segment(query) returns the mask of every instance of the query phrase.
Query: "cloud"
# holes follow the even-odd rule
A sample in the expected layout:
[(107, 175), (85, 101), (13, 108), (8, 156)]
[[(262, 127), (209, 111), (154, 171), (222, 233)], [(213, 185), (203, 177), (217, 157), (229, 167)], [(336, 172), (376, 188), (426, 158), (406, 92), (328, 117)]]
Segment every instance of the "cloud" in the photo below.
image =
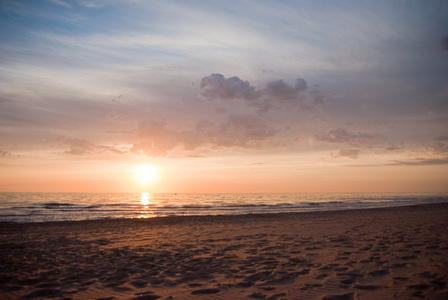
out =
[(219, 114), (223, 114), (227, 113), (227, 110), (223, 108), (217, 108), (213, 111), (215, 111), (215, 113)]
[(442, 38), (440, 41), (440, 46), (443, 52), (444, 51), (448, 51), (448, 35), (447, 35), (443, 37)]
[(309, 92), (309, 94), (313, 100), (313, 104), (316, 105), (321, 105), (325, 102), (326, 94), (317, 88), (319, 87), (317, 86)]
[(241, 114), (230, 114), (225, 122), (218, 124), (208, 123), (201, 122), (201, 128), (206, 128), (205, 133), (204, 143), (209, 145), (213, 149), (229, 148), (254, 149), (264, 149), (264, 142), (270, 138), (275, 136), (281, 130), (268, 125), (260, 116)]
[(99, 149), (101, 153), (102, 152), (101, 150), (105, 151), (109, 151), (118, 154), (124, 154), (129, 152), (129, 150), (130, 149), (126, 148), (122, 150), (116, 147), (116, 146), (99, 145), (98, 144), (97, 149)]
[(64, 1), (60, 0), (47, 0), (57, 5), (62, 6), (68, 8), (72, 8), (72, 6)]
[(448, 142), (448, 135), (446, 136), (440, 136), (436, 138), (437, 141), (441, 141)]
[(288, 101), (300, 101), (299, 93), (307, 89), (307, 84), (305, 80), (300, 78), (301, 79), (297, 79), (296, 84), (294, 87), (287, 85), (283, 80), (279, 80), (267, 83), (266, 87), (263, 92), (266, 96), (270, 98), (281, 102)]
[(345, 148), (347, 149), (343, 149), (339, 150), (339, 152), (335, 154), (332, 153), (332, 157), (336, 158), (339, 157), (346, 157), (351, 159), (355, 159), (359, 156), (360, 150), (356, 149)]
[(243, 100), (247, 106), (256, 108), (258, 113), (263, 113), (267, 112), (274, 107), (281, 107), (286, 104), (293, 105), (300, 105), (303, 101), (309, 97), (317, 104), (323, 102), (323, 93), (316, 89), (309, 93), (304, 93), (308, 88), (306, 81), (301, 78), (297, 79), (294, 86), (290, 86), (281, 79), (269, 82), (263, 88), (257, 89), (247, 81), (244, 81), (237, 77), (226, 78), (221, 74), (214, 74), (202, 78), (200, 86), (201, 90), (200, 95), (209, 100), (213, 100), (217, 99), (224, 100)]
[(107, 113), (107, 117), (109, 120), (113, 120), (121, 117), (123, 115), (115, 111), (111, 111)]
[(201, 91), (201, 95), (206, 98), (211, 99), (242, 99), (250, 101), (259, 98), (261, 95), (260, 91), (258, 91), (246, 81), (243, 81), (237, 77), (233, 77), (226, 79), (223, 75), (219, 74), (213, 74), (203, 78), (200, 85)]
[(387, 165), (400, 166), (413, 166), (432, 165), (443, 165), (448, 164), (448, 158), (444, 159), (433, 158), (427, 159), (419, 158), (421, 159), (416, 159), (412, 161), (399, 161), (397, 160)]
[(268, 125), (258, 117), (253, 115), (234, 114), (230, 114), (225, 122), (217, 124), (204, 120), (198, 122), (197, 127), (198, 132), (202, 135), (203, 146), (207, 146), (215, 150), (225, 148), (259, 149), (263, 148), (263, 142), (269, 138), (274, 136), (280, 131)]
[(298, 91), (304, 91), (308, 89), (307, 83), (303, 78), (299, 78), (296, 80), (295, 89)]
[(88, 8), (95, 8), (95, 9), (103, 7), (105, 4), (106, 6), (107, 1), (101, 0), (81, 0), (83, 1), (79, 1), (79, 4), (84, 6)]
[(263, 149), (263, 142), (271, 137), (275, 136), (280, 130), (268, 125), (263, 119), (256, 115), (234, 114), (230, 114), (224, 122), (217, 123), (207, 120), (202, 120), (198, 121), (194, 130), (174, 130), (169, 128), (168, 123), (164, 120), (146, 120), (138, 124), (138, 138), (140, 139), (133, 144), (131, 151), (136, 154), (144, 154), (150, 156), (167, 156), (176, 149), (180, 149), (191, 151), (201, 148), (214, 150), (226, 148), (259, 149)]
[(432, 142), (427, 148), (428, 152), (433, 156), (439, 157), (448, 158), (448, 136), (440, 136), (435, 138)]
[(445, 88), (444, 91), (435, 95), (437, 97), (448, 98), (448, 88)]
[(414, 156), (419, 155), (420, 157), (409, 160), (395, 160), (390, 163), (385, 165), (404, 166), (413, 166), (436, 165), (441, 165), (448, 164), (448, 135), (442, 135), (434, 138), (430, 144), (423, 146), (423, 150), (417, 153), (414, 153)]
[(397, 150), (402, 149), (403, 144), (402, 146), (401, 144), (401, 147), (398, 147), (396, 146), (392, 143), (388, 145), (385, 149), (385, 150), (389, 151), (393, 151)]
[(68, 149), (64, 151), (66, 154), (79, 155), (79, 156), (94, 152), (95, 147), (96, 148), (94, 144), (87, 141), (88, 140), (80, 139), (74, 139), (63, 137), (59, 137), (57, 140), (63, 144), (63, 145), (68, 147)]
[(143, 121), (138, 124), (138, 135), (141, 137), (155, 137), (163, 135), (166, 135), (167, 131), (167, 122), (164, 120), (159, 120), (150, 119)]
[(63, 136), (57, 137), (57, 141), (61, 143), (64, 147), (68, 147), (68, 149), (64, 151), (65, 154), (81, 156), (85, 155), (101, 153), (101, 152), (108, 151), (119, 154), (123, 154), (129, 152), (128, 150), (121, 150), (116, 147), (112, 146), (102, 145), (97, 145), (86, 140), (82, 139), (68, 138)]
[(378, 136), (377, 134), (359, 132), (357, 133), (349, 133), (346, 129), (338, 127), (340, 128), (333, 129), (319, 135), (315, 135), (316, 140), (329, 143), (336, 143), (345, 144), (358, 145), (366, 143), (368, 140), (372, 140)]
[(438, 141), (440, 142), (434, 142), (430, 147), (435, 153), (440, 154), (448, 155), (448, 143), (446, 142)]
[[(376, 165), (374, 166), (420, 166), (439, 165), (443, 165), (448, 164), (448, 136), (439, 136), (434, 138), (430, 144), (423, 146), (423, 150), (418, 152), (412, 152), (414, 157), (418, 155), (421, 157), (414, 158), (409, 160), (405, 159), (399, 160), (393, 160), (389, 163)], [(403, 149), (403, 147), (399, 148), (393, 145), (385, 149), (388, 150)]]
[(168, 152), (178, 147), (183, 146), (186, 148), (193, 150), (199, 146), (200, 142), (194, 142), (194, 136), (192, 139), (192, 132), (186, 131), (178, 131), (169, 129), (168, 124), (166, 120), (149, 119), (139, 123), (137, 131), (140, 141), (134, 143), (130, 151), (137, 154), (144, 154), (150, 156), (166, 156)]
[(242, 115), (234, 114), (229, 116), (228, 120), (220, 129), (219, 134), (223, 136), (229, 137), (233, 140), (240, 140), (235, 144), (240, 144), (241, 141), (244, 144), (248, 144), (245, 142), (258, 141), (263, 140), (269, 137), (276, 135), (279, 131), (279, 130), (265, 124), (259, 117), (251, 115)]
[(1, 158), (10, 157), (12, 154), (10, 152), (6, 151), (0, 149), (0, 156)]

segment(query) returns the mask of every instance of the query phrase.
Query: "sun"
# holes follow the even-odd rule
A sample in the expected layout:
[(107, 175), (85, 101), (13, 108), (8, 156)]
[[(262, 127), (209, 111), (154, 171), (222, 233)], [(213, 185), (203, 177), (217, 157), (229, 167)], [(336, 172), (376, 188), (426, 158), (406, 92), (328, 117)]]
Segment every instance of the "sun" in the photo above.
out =
[(149, 184), (154, 183), (157, 179), (158, 176), (156, 167), (152, 165), (138, 165), (140, 166), (136, 166), (134, 170), (135, 178), (139, 183), (144, 184)]

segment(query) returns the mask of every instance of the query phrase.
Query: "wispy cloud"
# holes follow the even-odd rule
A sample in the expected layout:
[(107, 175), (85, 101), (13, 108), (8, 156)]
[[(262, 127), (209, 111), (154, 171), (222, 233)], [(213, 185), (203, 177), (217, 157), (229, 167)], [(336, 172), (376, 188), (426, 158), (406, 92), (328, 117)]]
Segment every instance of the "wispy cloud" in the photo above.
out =
[(263, 142), (276, 135), (280, 130), (273, 127), (265, 123), (262, 118), (254, 115), (230, 114), (224, 122), (218, 123), (206, 120), (199, 121), (194, 129), (186, 130), (179, 130), (171, 129), (167, 121), (163, 120), (147, 120), (139, 123), (138, 130), (139, 141), (134, 143), (131, 152), (138, 154), (144, 154), (150, 156), (169, 156), (171, 151), (178, 149), (182, 149), (188, 151), (193, 151), (199, 148), (212, 150), (216, 150), (228, 148), (253, 149), (263, 149)]
[(57, 5), (58, 5), (68, 8), (72, 8), (72, 5), (71, 5), (65, 1), (61, 0), (46, 0), (48, 1)]
[(433, 139), (433, 140), (427, 148), (427, 152), (431, 154), (429, 155), (441, 157), (448, 158), (448, 136), (439, 136)]
[(335, 154), (331, 153), (332, 157), (336, 158), (341, 157), (346, 157), (352, 159), (356, 159), (360, 153), (360, 150), (358, 149), (345, 148), (340, 150), (336, 153)]
[(99, 145), (95, 144), (84, 139), (69, 138), (61, 136), (56, 139), (60, 145), (66, 148), (64, 151), (65, 154), (80, 156), (87, 155), (93, 155), (107, 151), (109, 151), (118, 154), (124, 154), (129, 152), (129, 149), (121, 149), (117, 146)]
[(434, 158), (430, 159), (418, 159), (407, 161), (393, 161), (390, 163), (385, 165), (394, 166), (420, 166), (439, 165), (443, 165), (448, 164), (448, 159), (439, 159)]
[(365, 132), (361, 132), (353, 133), (349, 132), (344, 128), (340, 128), (332, 129), (322, 134), (315, 135), (316, 140), (329, 143), (336, 143), (352, 145), (361, 145), (367, 142), (379, 136), (376, 134)]
[(3, 158), (7, 157), (11, 157), (12, 155), (10, 152), (6, 151), (0, 149), (0, 157)]

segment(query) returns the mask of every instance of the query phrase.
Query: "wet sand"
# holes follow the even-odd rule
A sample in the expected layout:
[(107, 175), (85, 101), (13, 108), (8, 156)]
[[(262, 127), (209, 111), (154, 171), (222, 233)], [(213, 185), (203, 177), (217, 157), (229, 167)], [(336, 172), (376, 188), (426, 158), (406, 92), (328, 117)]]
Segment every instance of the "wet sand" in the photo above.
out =
[(448, 203), (403, 207), (349, 211), (210, 217), (180, 217), (139, 220), (114, 220), (23, 224), (0, 224), (0, 299), (263, 299), (448, 299)]

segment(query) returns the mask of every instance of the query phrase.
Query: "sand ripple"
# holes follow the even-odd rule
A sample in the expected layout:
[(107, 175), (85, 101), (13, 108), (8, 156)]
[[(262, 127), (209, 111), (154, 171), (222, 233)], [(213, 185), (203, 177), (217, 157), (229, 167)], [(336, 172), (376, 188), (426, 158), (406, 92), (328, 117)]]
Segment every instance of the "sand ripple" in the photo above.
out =
[(409, 298), (442, 299), (447, 298), (448, 242), (446, 231), (448, 223), (448, 205), (441, 204), (415, 207), (344, 212), (295, 214), (235, 217), (174, 218), (139, 221), (134, 220), (48, 223), (40, 224), (1, 224), (0, 298), (5, 299), (265, 299), (399, 299)]

